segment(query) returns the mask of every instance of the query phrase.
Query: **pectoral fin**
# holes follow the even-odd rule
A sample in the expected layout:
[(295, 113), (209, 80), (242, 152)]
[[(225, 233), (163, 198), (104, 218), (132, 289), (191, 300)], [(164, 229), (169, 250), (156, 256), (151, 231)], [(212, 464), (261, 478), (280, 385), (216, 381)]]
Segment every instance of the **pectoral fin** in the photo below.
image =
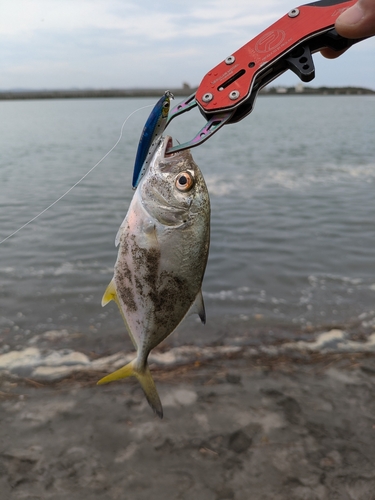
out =
[(119, 244), (121, 239), (122, 233), (124, 229), (125, 225), (126, 217), (125, 218), (121, 224), (116, 235), (115, 242), (115, 243), (116, 248)]
[(115, 247), (117, 247), (119, 245), (121, 237), (122, 231), (122, 226), (120, 226), (116, 235), (115, 242)]
[(103, 307), (108, 304), (111, 300), (113, 300), (117, 303), (118, 302), (117, 297), (117, 293), (115, 288), (114, 279), (112, 279), (107, 288), (102, 298), (102, 302), (101, 303), (102, 307)]

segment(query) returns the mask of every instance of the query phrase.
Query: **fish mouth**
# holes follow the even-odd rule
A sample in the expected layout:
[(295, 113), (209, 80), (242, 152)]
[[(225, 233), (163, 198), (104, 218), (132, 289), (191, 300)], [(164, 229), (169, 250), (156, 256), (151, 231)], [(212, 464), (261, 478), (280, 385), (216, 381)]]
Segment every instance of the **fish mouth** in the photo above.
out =
[(173, 138), (170, 136), (165, 136), (163, 140), (162, 153), (163, 158), (169, 157), (167, 158), (173, 157), (174, 153), (167, 153), (167, 150), (173, 147)]

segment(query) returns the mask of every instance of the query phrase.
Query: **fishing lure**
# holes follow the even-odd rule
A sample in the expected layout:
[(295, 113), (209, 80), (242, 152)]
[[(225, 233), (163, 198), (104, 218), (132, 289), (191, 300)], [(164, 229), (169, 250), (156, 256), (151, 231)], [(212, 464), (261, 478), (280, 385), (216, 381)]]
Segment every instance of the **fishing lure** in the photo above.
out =
[(163, 96), (159, 100), (153, 109), (143, 129), (138, 146), (135, 160), (132, 183), (133, 190), (137, 188), (140, 180), (144, 174), (156, 148), (158, 145), (167, 123), (168, 115), (170, 107), (170, 99), (174, 99), (173, 94), (167, 90)]

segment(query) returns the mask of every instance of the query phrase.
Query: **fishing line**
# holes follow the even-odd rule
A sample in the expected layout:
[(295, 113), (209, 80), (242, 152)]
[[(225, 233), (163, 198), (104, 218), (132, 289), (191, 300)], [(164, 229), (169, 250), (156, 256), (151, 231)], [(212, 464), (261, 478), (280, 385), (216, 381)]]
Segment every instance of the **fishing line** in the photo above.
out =
[(124, 121), (122, 125), (120, 130), (120, 134), (118, 139), (114, 145), (94, 166), (72, 186), (68, 190), (52, 203), (44, 209), (38, 214), (5, 238), (0, 241), (0, 245), (12, 237), (30, 224), (41, 216), (60, 201), (67, 195), (79, 184), (101, 163), (106, 159), (111, 152), (117, 147), (122, 138), (124, 126), (132, 115), (139, 111), (153, 106), (153, 104), (147, 105), (137, 109), (130, 114)]

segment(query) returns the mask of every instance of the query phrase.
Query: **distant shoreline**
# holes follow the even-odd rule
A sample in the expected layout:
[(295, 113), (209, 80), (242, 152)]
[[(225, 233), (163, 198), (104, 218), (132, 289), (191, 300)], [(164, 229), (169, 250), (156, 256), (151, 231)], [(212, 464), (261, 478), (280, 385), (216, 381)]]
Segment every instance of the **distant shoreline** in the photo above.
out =
[[(0, 91), (0, 100), (24, 100), (47, 99), (66, 99), (89, 98), (114, 98), (157, 97), (162, 96), (166, 89), (156, 89), (83, 89), (49, 90), (18, 90)], [(305, 87), (300, 84), (295, 87), (271, 87), (261, 91), (259, 95), (279, 96), (290, 95), (375, 95), (375, 91), (371, 89), (356, 87)], [(188, 96), (198, 89), (185, 86), (181, 88), (169, 90), (177, 97), (181, 97)]]
[[(66, 99), (89, 98), (123, 98), (146, 97), (159, 97), (163, 95), (166, 90), (165, 88), (161, 89), (90, 89), (44, 90), (31, 90), (9, 91), (0, 91), (0, 100), (21, 100), (44, 99)], [(187, 96), (194, 92), (197, 89), (190, 89), (180, 88), (178, 89), (168, 89), (176, 96)]]

